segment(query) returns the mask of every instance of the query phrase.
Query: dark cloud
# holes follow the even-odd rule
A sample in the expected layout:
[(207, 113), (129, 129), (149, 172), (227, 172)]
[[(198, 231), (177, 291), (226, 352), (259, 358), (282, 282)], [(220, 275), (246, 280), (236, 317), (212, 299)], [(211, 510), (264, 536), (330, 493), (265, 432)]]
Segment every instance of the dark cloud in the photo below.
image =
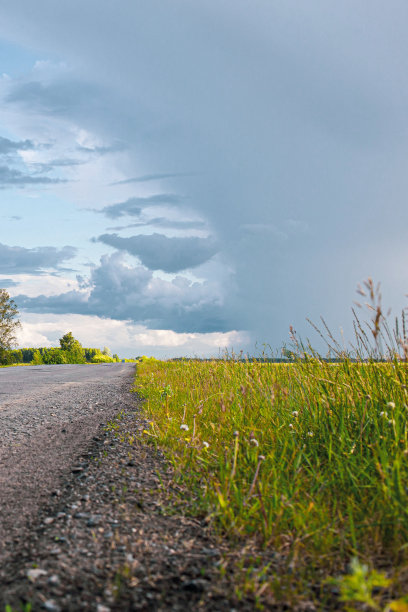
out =
[(26, 248), (18, 246), (10, 246), (0, 243), (0, 273), (5, 274), (42, 274), (45, 270), (52, 269), (61, 269), (61, 263), (72, 258), (76, 255), (77, 249), (71, 246), (65, 246), (60, 249), (53, 247), (46, 247)]
[(5, 166), (0, 166), (0, 186), (18, 186), (23, 187), (27, 185), (41, 185), (54, 184), (66, 182), (64, 179), (53, 178), (42, 176), (35, 176), (27, 174), (16, 169)]
[(111, 256), (102, 256), (100, 265), (92, 270), (89, 282), (85, 285), (91, 287), (90, 292), (73, 290), (56, 296), (47, 297), (43, 295), (33, 298), (21, 294), (14, 298), (19, 308), (32, 312), (62, 314), (70, 313), (94, 315), (144, 324), (152, 329), (170, 329), (180, 332), (200, 332), (229, 331), (234, 328), (226, 322), (223, 312), (221, 290), (217, 284), (192, 282), (180, 275), (171, 281), (155, 278), (151, 272), (142, 266), (130, 267), (124, 264), (120, 253), (116, 253)]
[(126, 179), (119, 181), (114, 182), (110, 184), (111, 186), (135, 183), (140, 183), (147, 182), (169, 178), (193, 176), (196, 174), (194, 173), (155, 173), (153, 174), (148, 174), (133, 178)]
[(34, 148), (34, 144), (31, 140), (17, 141), (13, 141), (3, 137), (0, 137), (0, 154), (8, 154), (23, 150), (30, 150)]
[(147, 221), (143, 221), (122, 226), (114, 226), (106, 228), (110, 231), (117, 231), (139, 227), (155, 227), (165, 229), (188, 230), (204, 230), (207, 226), (205, 222), (200, 220), (190, 221), (184, 221), (170, 220), (164, 217), (158, 217)]
[(137, 256), (146, 267), (152, 270), (161, 270), (172, 273), (201, 265), (217, 253), (218, 249), (214, 241), (210, 238), (188, 237), (168, 237), (162, 234), (155, 233), (151, 235), (141, 234), (127, 238), (120, 237), (116, 234), (102, 234), (97, 240), (117, 249), (126, 251), (132, 255)]
[(106, 206), (100, 210), (97, 211), (111, 218), (117, 218), (125, 216), (139, 216), (142, 208), (147, 206), (158, 205), (176, 205), (181, 203), (182, 199), (180, 196), (173, 194), (156, 194), (156, 195), (144, 197), (133, 197), (125, 201), (111, 205)]

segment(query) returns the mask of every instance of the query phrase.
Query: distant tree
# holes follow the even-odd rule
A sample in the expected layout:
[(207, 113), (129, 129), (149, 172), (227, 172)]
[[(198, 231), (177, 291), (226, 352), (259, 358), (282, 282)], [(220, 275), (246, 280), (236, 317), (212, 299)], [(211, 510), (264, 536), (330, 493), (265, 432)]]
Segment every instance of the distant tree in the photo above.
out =
[(85, 363), (85, 352), (81, 344), (78, 340), (74, 338), (72, 332), (68, 332), (59, 340), (61, 348), (65, 353), (65, 362), (70, 363)]
[(114, 361), (118, 362), (120, 360), (118, 355), (117, 354), (113, 354), (112, 358), (113, 358)]
[(16, 332), (21, 326), (21, 324), (17, 317), (19, 313), (15, 303), (5, 289), (0, 289), (0, 359), (2, 359), (6, 350), (10, 349), (16, 342)]
[(111, 352), (109, 348), (106, 346), (105, 345), (102, 351), (102, 354), (110, 357), (111, 356)]
[(71, 351), (77, 349), (82, 349), (82, 346), (79, 341), (75, 339), (72, 333), (73, 332), (68, 332), (59, 340), (60, 344), (62, 350)]

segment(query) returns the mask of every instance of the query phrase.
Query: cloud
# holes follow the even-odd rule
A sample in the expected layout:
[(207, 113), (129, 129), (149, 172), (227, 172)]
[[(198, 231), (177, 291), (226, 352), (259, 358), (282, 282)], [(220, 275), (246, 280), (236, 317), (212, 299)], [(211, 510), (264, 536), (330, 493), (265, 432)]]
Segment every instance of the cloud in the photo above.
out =
[(122, 226), (114, 226), (106, 228), (110, 231), (117, 231), (139, 227), (153, 227), (165, 229), (180, 230), (205, 230), (207, 226), (205, 222), (201, 220), (197, 220), (185, 221), (171, 220), (165, 217), (158, 217), (147, 220)]
[(16, 186), (23, 187), (27, 185), (48, 185), (66, 182), (65, 179), (53, 178), (42, 176), (35, 176), (27, 174), (19, 170), (5, 166), (0, 166), (0, 186)]
[(151, 235), (141, 234), (127, 238), (120, 237), (116, 234), (102, 234), (96, 240), (113, 247), (125, 251), (139, 258), (143, 265), (152, 270), (161, 270), (171, 273), (178, 272), (182, 270), (194, 268), (204, 263), (217, 253), (218, 248), (214, 240), (209, 238), (187, 237), (168, 237), (162, 234), (155, 233)]
[(152, 272), (142, 266), (130, 267), (124, 263), (123, 257), (119, 252), (109, 256), (103, 256), (99, 266), (93, 269), (88, 284), (84, 283), (84, 289), (75, 289), (58, 295), (30, 297), (23, 295), (13, 296), (18, 307), (32, 313), (49, 313), (60, 314), (71, 313), (91, 315), (143, 324), (150, 329), (169, 329), (176, 332), (193, 333), (225, 332), (235, 329), (231, 320), (227, 321), (223, 311), (224, 287), (214, 282), (193, 282), (179, 275), (170, 281), (154, 277)]
[(130, 178), (114, 182), (110, 184), (111, 186), (118, 185), (124, 185), (134, 183), (140, 183), (153, 181), (160, 180), (168, 178), (174, 178), (179, 177), (194, 176), (196, 173), (155, 173), (143, 175), (139, 177)]
[(207, 333), (178, 333), (171, 330), (153, 330), (143, 325), (90, 315), (68, 314), (61, 315), (55, 314), (40, 314), (23, 312), (21, 316), (22, 327), (18, 333), (18, 340), (19, 346), (29, 347), (48, 346), (58, 346), (60, 337), (70, 329), (83, 346), (100, 348), (107, 346), (121, 357), (134, 357), (144, 354), (149, 355), (153, 354), (165, 358), (180, 356), (218, 356), (221, 349), (241, 346), (247, 339), (245, 334), (236, 331)]
[(49, 113), (59, 115), (63, 115), (76, 109), (82, 108), (84, 103), (92, 101), (95, 102), (100, 94), (98, 88), (88, 83), (68, 78), (64, 79), (60, 78), (49, 82), (31, 81), (18, 83), (12, 86), (5, 99), (7, 103), (17, 103), (25, 107), (30, 107), (30, 112)]
[(26, 248), (18, 246), (9, 246), (0, 243), (0, 273), (5, 274), (43, 274), (44, 270), (51, 269), (61, 269), (61, 263), (72, 258), (76, 255), (77, 249), (71, 246), (65, 246), (60, 249), (53, 247), (46, 247)]
[(142, 208), (154, 205), (178, 205), (183, 199), (182, 197), (174, 194), (157, 194), (152, 196), (140, 197), (133, 197), (123, 202), (118, 203), (106, 206), (100, 210), (95, 211), (106, 215), (108, 218), (117, 218), (125, 216), (139, 216)]
[(17, 151), (33, 149), (35, 144), (30, 140), (27, 139), (23, 141), (13, 141), (3, 137), (0, 137), (0, 154), (6, 155)]
[(19, 283), (14, 280), (10, 278), (0, 278), (0, 288), (5, 288), (18, 286)]

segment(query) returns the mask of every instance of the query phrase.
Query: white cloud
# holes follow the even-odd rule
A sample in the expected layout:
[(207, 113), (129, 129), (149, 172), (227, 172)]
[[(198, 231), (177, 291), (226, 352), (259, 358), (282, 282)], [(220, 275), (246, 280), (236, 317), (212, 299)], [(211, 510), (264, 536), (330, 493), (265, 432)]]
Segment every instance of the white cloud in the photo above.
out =
[(72, 331), (73, 335), (80, 341), (83, 346), (100, 348), (107, 346), (122, 357), (133, 357), (143, 354), (159, 357), (189, 356), (218, 356), (220, 351), (233, 348), (237, 350), (248, 345), (250, 336), (244, 332), (233, 331), (225, 333), (191, 334), (177, 333), (171, 330), (150, 330), (141, 325), (135, 325), (127, 321), (120, 321), (93, 316), (68, 314), (64, 315), (35, 314), (25, 313), (21, 316), (22, 328), (18, 335), (18, 346), (23, 347), (58, 346), (60, 337), (68, 331)]

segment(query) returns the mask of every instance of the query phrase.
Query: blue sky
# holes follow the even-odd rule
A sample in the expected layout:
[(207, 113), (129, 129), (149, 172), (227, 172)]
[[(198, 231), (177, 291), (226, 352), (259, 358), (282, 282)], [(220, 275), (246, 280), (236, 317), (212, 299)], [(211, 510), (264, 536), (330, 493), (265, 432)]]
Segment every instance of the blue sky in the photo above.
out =
[(21, 345), (52, 345), (69, 329), (87, 346), (108, 346), (125, 356), (146, 353), (161, 356), (215, 353), (224, 346), (253, 351), (256, 343), (279, 348), (288, 338), (289, 325), (314, 338), (304, 318), (324, 315), (335, 332), (342, 326), (348, 338), (351, 328), (350, 310), (357, 283), (370, 276), (382, 282), (385, 303), (396, 311), (405, 306), (408, 281), (406, 272), (408, 93), (406, 24), (408, 9), (403, 1), (286, 2), (226, 0), (123, 2), (24, 0), (0, 9), (0, 203), (0, 286), (6, 286), (18, 303), (23, 323)]

